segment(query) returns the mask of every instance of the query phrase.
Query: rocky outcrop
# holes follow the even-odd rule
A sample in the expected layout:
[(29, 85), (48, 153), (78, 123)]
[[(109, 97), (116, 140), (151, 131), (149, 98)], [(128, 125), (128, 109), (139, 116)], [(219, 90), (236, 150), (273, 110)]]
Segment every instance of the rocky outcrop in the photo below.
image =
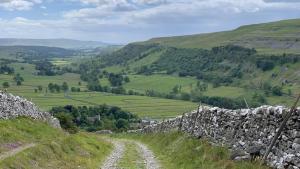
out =
[[(147, 126), (137, 132), (151, 133), (156, 132), (165, 132), (176, 129), (190, 134), (198, 138), (205, 138), (215, 144), (228, 146), (232, 151), (232, 158), (237, 160), (247, 158), (253, 158), (263, 155), (283, 120), (285, 113), (290, 110), (281, 106), (274, 107), (270, 106), (264, 106), (253, 109), (233, 110), (223, 109), (215, 107), (202, 107), (197, 111), (192, 112), (176, 118), (164, 121), (160, 123)], [(300, 112), (298, 107), (298, 111), (290, 118), (284, 131), (272, 151), (268, 157), (268, 164), (272, 167), (280, 169), (288, 168), (289, 169), (300, 169)]]
[(36, 106), (31, 102), (30, 102), (25, 99), (18, 96), (14, 96), (10, 94), (0, 91), (0, 119), (10, 119), (23, 116), (25, 117), (29, 117), (33, 119), (42, 121), (46, 122), (52, 126), (56, 128), (60, 128), (60, 124), (58, 120), (50, 115), (49, 113), (45, 112), (40, 112)]

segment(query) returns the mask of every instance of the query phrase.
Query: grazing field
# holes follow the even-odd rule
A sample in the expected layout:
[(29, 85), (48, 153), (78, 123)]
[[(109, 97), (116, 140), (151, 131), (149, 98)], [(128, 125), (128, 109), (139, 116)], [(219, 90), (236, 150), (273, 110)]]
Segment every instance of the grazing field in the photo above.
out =
[[(16, 73), (20, 73), (25, 80), (21, 86), (17, 86), (13, 80), (13, 75), (0, 75), (0, 83), (9, 82), (10, 86), (7, 90), (13, 94), (22, 96), (36, 103), (42, 110), (47, 111), (54, 106), (62, 106), (71, 104), (79, 106), (88, 105), (99, 105), (104, 104), (118, 106), (126, 110), (136, 114), (141, 117), (145, 117), (159, 119), (173, 117), (196, 108), (197, 104), (191, 102), (176, 100), (165, 99), (142, 96), (117, 95), (108, 93), (92, 92), (87, 92), (86, 83), (81, 80), (79, 75), (77, 74), (68, 73), (60, 76), (35, 76), (36, 72), (34, 65), (22, 63), (15, 63), (11, 65), (15, 68)], [(153, 90), (164, 93), (168, 93), (172, 91), (173, 87), (177, 85), (182, 86), (182, 92), (189, 92), (196, 87), (197, 79), (190, 77), (179, 77), (167, 75), (153, 75), (149, 76), (141, 75), (129, 75), (130, 81), (123, 86), (128, 90), (133, 90), (143, 93), (147, 90)], [(248, 90), (239, 87), (221, 86), (214, 89), (210, 83), (207, 91), (202, 94), (208, 96), (216, 96), (232, 98), (242, 97), (249, 98), (257, 91), (248, 89)], [(81, 92), (55, 93), (46, 92), (46, 89), (49, 83), (55, 83), (60, 85), (64, 82), (68, 82), (69, 87), (81, 88)], [(277, 105), (292, 105), (293, 102), (293, 98), (286, 96), (277, 97), (275, 96), (267, 97), (268, 104)], [(100, 79), (101, 85), (109, 85), (109, 81), (106, 79)], [(285, 89), (286, 92), (289, 87), (294, 91), (299, 91), (299, 88), (295, 88), (292, 86), (287, 86)], [(43, 90), (37, 93), (34, 91), (38, 86), (42, 86)], [(286, 75), (290, 74), (287, 70)], [(82, 85), (78, 85), (80, 81)]]
[(147, 90), (153, 90), (164, 93), (168, 93), (172, 92), (172, 90), (176, 85), (181, 86), (182, 86), (182, 91), (191, 91), (192, 87), (196, 85), (197, 81), (195, 78), (189, 77), (181, 77), (166, 75), (153, 75), (149, 76), (139, 75), (129, 75), (130, 81), (130, 82), (124, 85), (125, 88), (140, 92), (144, 92)]
[[(54, 106), (62, 106), (71, 104), (79, 106), (88, 105), (99, 105), (104, 104), (117, 106), (136, 114), (142, 117), (146, 117), (159, 119), (173, 117), (189, 111), (195, 109), (197, 104), (195, 103), (183, 101), (166, 99), (155, 98), (143, 96), (137, 96), (117, 95), (108, 93), (92, 92), (85, 92), (86, 88), (86, 83), (81, 81), (80, 79), (79, 75), (69, 73), (59, 76), (38, 76), (34, 75), (36, 71), (31, 64), (18, 63), (12, 65), (15, 67), (16, 73), (20, 73), (25, 80), (21, 86), (17, 86), (13, 80), (13, 75), (0, 75), (0, 82), (1, 84), (6, 81), (10, 83), (10, 86), (7, 90), (13, 94), (22, 96), (32, 101), (39, 106), (42, 110), (46, 111), (50, 109)], [(65, 95), (64, 93), (55, 93), (45, 92), (49, 83), (56, 83), (61, 85), (63, 82), (67, 82), (70, 87), (80, 87), (82, 92), (70, 92)], [(43, 88), (42, 92), (35, 93), (34, 91), (40, 84)], [(25, 70), (20, 70), (22, 66)], [(77, 83), (81, 82), (81, 86)]]

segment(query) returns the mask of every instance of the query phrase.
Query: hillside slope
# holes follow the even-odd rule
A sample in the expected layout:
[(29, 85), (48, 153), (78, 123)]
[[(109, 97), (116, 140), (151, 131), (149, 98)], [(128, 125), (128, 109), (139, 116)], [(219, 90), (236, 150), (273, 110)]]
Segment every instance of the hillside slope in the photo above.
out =
[(0, 41), (0, 46), (39, 46), (58, 47), (72, 49), (79, 49), (94, 48), (101, 47), (109, 45), (107, 44), (102, 42), (94, 41), (83, 41), (68, 39), (23, 39), (5, 38), (1, 38)]
[(216, 46), (231, 44), (236, 45), (240, 45), (249, 48), (255, 48), (259, 51), (265, 53), (300, 53), (300, 19), (294, 19), (292, 20), (284, 20), (276, 22), (258, 24), (243, 26), (231, 31), (192, 35), (182, 36), (168, 37), (154, 38), (140, 44), (158, 43), (164, 45), (176, 47), (187, 48), (205, 48), (207, 49)]
[[(124, 74), (145, 76), (146, 81), (138, 86), (148, 86), (150, 78), (146, 76), (155, 75), (161, 75), (177, 77), (192, 77), (205, 87), (199, 90), (191, 84), (189, 89), (181, 91), (181, 96), (187, 96), (185, 100), (200, 101), (210, 104), (206, 99), (200, 99), (201, 96), (216, 97), (234, 98), (238, 99), (239, 105), (245, 106), (244, 98), (250, 102), (250, 105), (255, 107), (264, 104), (279, 105), (290, 105), (293, 100), (293, 95), (299, 93), (300, 89), (299, 81), (300, 47), (300, 19), (294, 19), (262, 24), (244, 26), (232, 31), (187, 36), (160, 38), (155, 38), (145, 42), (132, 43), (113, 53), (108, 55), (101, 55), (85, 65), (90, 67), (103, 68), (107, 71), (116, 73), (120, 72)], [(147, 87), (144, 92), (151, 91), (151, 96), (156, 96), (160, 97), (164, 94), (159, 93), (159, 87)], [(180, 98), (180, 94), (171, 93), (167, 98)], [(127, 84), (126, 88), (137, 91), (141, 89), (130, 87), (130, 83), (134, 83), (134, 80)], [(177, 86), (182, 87), (179, 83), (174, 84), (166, 92), (169, 92)], [(222, 98), (212, 98), (215, 100), (225, 100)], [(182, 92), (188, 92), (190, 96), (186, 95)], [(157, 83), (159, 79), (154, 79)], [(219, 106), (224, 107), (221, 103)]]
[[(105, 158), (110, 152), (112, 148), (110, 144), (106, 142), (98, 136), (92, 134), (82, 133), (71, 135), (64, 133), (62, 130), (53, 128), (44, 123), (24, 118), (20, 118), (12, 120), (0, 120), (0, 169), (7, 169), (12, 168), (49, 169), (58, 168), (62, 169), (79, 168), (84, 168), (88, 169), (92, 168), (96, 168), (101, 165)], [(7, 158), (1, 158), (1, 155), (10, 154)]]
[(58, 47), (35, 46), (0, 46), (0, 58), (13, 59), (27, 58), (30, 59), (44, 59), (56, 57), (69, 57), (75, 54), (75, 51)]

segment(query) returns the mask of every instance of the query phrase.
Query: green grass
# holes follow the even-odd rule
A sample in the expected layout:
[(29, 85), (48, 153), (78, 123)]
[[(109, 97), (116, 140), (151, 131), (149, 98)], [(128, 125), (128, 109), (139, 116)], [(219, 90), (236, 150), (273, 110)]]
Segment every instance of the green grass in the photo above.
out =
[(245, 90), (245, 89), (237, 87), (226, 86), (222, 86), (215, 88), (213, 88), (210, 84), (209, 87), (207, 91), (203, 93), (205, 94), (203, 95), (210, 96), (215, 96), (231, 98), (236, 98), (242, 96), (246, 94), (248, 94)]
[(150, 53), (150, 54), (146, 56), (148, 57), (145, 57), (137, 61), (134, 61), (130, 63), (129, 64), (130, 69), (134, 70), (135, 68), (139, 68), (143, 66), (148, 65), (153, 63), (159, 59), (161, 55), (164, 51), (160, 51), (158, 52)]
[(52, 64), (58, 66), (63, 66), (68, 65), (72, 62), (65, 60), (55, 60), (51, 61)]
[[(70, 87), (80, 87), (83, 92), (86, 88), (86, 83), (83, 81), (81, 86), (78, 85), (80, 78), (78, 74), (73, 74), (69, 73), (59, 76), (35, 76), (34, 74), (36, 71), (33, 65), (21, 63), (12, 64), (16, 68), (16, 73), (20, 73), (25, 80), (21, 86), (17, 86), (13, 81), (13, 76), (9, 75), (0, 75), (0, 81), (1, 85), (5, 81), (10, 82), (10, 88), (8, 88), (8, 92), (24, 97), (38, 105), (43, 110), (47, 111), (54, 106), (62, 106), (71, 104), (79, 106), (88, 105), (98, 105), (105, 104), (117, 106), (137, 114), (142, 117), (159, 118), (167, 118), (176, 116), (195, 108), (196, 104), (189, 102), (174, 100), (154, 98), (143, 96), (136, 96), (116, 95), (107, 93), (89, 92), (69, 93), (70, 98), (64, 97), (64, 93), (45, 93), (45, 90), (50, 82), (60, 84), (60, 85), (64, 82), (68, 83)], [(43, 86), (43, 91), (36, 93), (34, 91), (39, 85)], [(168, 80), (172, 79), (176, 80), (176, 77), (166, 77)], [(101, 80), (101, 84), (105, 83), (109, 84), (108, 81)], [(24, 70), (20, 69), (24, 66)], [(170, 82), (168, 86), (172, 86)]]
[(235, 162), (229, 159), (229, 151), (224, 147), (212, 146), (206, 141), (190, 137), (181, 133), (171, 132), (172, 133), (152, 134), (144, 134), (118, 135), (114, 137), (133, 139), (138, 140), (148, 145), (150, 149), (154, 151), (154, 153), (158, 158), (161, 162), (162, 168), (167, 169), (268, 169), (268, 167), (262, 166), (256, 163), (244, 162)]
[(118, 168), (125, 169), (145, 169), (145, 167), (143, 163), (143, 160), (139, 151), (138, 150), (136, 145), (132, 143), (124, 141), (126, 146), (125, 150), (124, 155), (120, 160), (118, 163)]
[(57, 168), (63, 169), (76, 168), (83, 168), (87, 169), (94, 168), (98, 168), (112, 149), (112, 145), (100, 137), (96, 135), (85, 133), (80, 133), (73, 135), (69, 135), (58, 129), (55, 129), (43, 123), (24, 118), (20, 118), (12, 120), (0, 120), (0, 147), (2, 147), (2, 152), (10, 150), (4, 148), (8, 144), (13, 144), (24, 145), (30, 143), (35, 143), (36, 146), (19, 153), (12, 157), (0, 161), (0, 168), (4, 169), (13, 168), (25, 168), (38, 169), (42, 168), (46, 169)]
[[(217, 46), (228, 44), (236, 44), (252, 48), (252, 47), (256, 48), (259, 52), (264, 53), (276, 54), (279, 53), (300, 53), (300, 50), (295, 48), (285, 48), (286, 43), (294, 43), (298, 45), (300, 42), (296, 41), (298, 40), (300, 31), (299, 30), (300, 25), (299, 19), (294, 19), (290, 20), (286, 20), (275, 22), (243, 26), (237, 29), (230, 31), (219, 32), (213, 33), (201, 34), (182, 36), (169, 37), (159, 38), (155, 38), (149, 41), (143, 42), (144, 43), (159, 43), (163, 45), (178, 47), (187, 48), (206, 48), (208, 49), (212, 47)], [(266, 43), (260, 39), (268, 39), (271, 43)], [(277, 44), (277, 47), (272, 46), (272, 44)]]
[(170, 93), (175, 86), (177, 85), (182, 86), (182, 90), (185, 91), (190, 91), (192, 87), (192, 86), (196, 86), (197, 82), (198, 81), (194, 78), (190, 77), (181, 77), (166, 75), (153, 75), (149, 76), (139, 75), (130, 75), (129, 74), (130, 82), (125, 84), (124, 87), (129, 90), (131, 89), (132, 90), (144, 93), (147, 90), (153, 90), (164, 93)]

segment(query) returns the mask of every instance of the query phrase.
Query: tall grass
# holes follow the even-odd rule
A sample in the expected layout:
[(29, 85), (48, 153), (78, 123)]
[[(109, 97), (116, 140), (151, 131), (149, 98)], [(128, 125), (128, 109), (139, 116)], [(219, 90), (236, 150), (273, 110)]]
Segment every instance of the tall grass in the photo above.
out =
[[(79, 133), (75, 135), (66, 134), (61, 130), (52, 128), (46, 124), (28, 119), (22, 118), (12, 120), (0, 120), (0, 147), (6, 147), (2, 145), (17, 144), (20, 146), (35, 142), (36, 146), (28, 149), (12, 157), (6, 159), (0, 162), (0, 168), (3, 169), (14, 168), (27, 169), (49, 169), (58, 168), (63, 169), (84, 168), (88, 169), (99, 168), (106, 157), (111, 151), (112, 145), (103, 140), (100, 136), (87, 133)], [(0, 149), (0, 154), (4, 152), (10, 151), (10, 149), (4, 148)]]
[(164, 169), (266, 169), (269, 167), (261, 166), (257, 163), (247, 162), (235, 162), (229, 159), (230, 155), (228, 149), (224, 147), (214, 146), (210, 145), (207, 141), (203, 140), (199, 140), (181, 133), (175, 132), (171, 133), (154, 134), (150, 134), (138, 135), (139, 134), (117, 136), (129, 139), (133, 139), (138, 140), (148, 145), (152, 149), (159, 159)]

